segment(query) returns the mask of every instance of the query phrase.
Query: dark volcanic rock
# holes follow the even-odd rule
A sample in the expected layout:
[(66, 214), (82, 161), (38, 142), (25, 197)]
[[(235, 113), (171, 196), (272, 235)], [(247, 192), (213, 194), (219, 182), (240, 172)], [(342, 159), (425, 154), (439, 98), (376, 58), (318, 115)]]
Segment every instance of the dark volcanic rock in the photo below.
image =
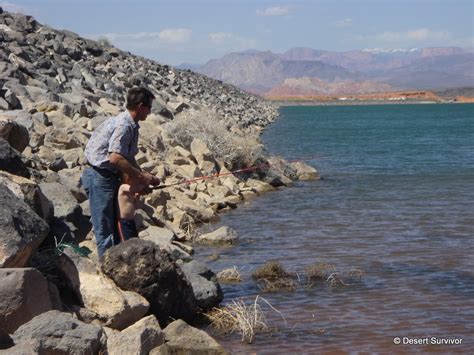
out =
[(104, 351), (106, 342), (105, 335), (101, 327), (97, 325), (83, 323), (72, 316), (68, 314), (53, 310), (42, 314), (34, 318), (29, 322), (23, 325), (14, 332), (13, 337), (15, 344), (20, 344), (35, 341), (37, 342), (37, 354), (99, 354), (99, 352)]
[(11, 147), (9, 143), (2, 138), (0, 138), (0, 170), (3, 170), (13, 174), (29, 178), (30, 174), (25, 164), (22, 160), (20, 154), (15, 149)]
[(171, 259), (168, 253), (159, 249), (157, 245), (152, 242), (136, 239), (132, 239), (108, 250), (104, 256), (102, 267), (103, 271), (122, 289), (137, 292), (146, 298), (150, 304), (151, 309), (162, 325), (167, 324), (171, 318), (191, 321), (196, 316), (197, 306), (192, 287), (181, 270)]
[(208, 310), (219, 305), (219, 304), (223, 299), (224, 295), (216, 277), (215, 273), (204, 264), (194, 260), (192, 261), (181, 265), (181, 268), (192, 285), (194, 294), (198, 302), (198, 306), (203, 310)]
[(4, 185), (0, 185), (0, 267), (21, 267), (25, 266), (30, 257), (49, 232), (49, 228), (45, 221), (38, 216), (28, 205), (17, 197)]

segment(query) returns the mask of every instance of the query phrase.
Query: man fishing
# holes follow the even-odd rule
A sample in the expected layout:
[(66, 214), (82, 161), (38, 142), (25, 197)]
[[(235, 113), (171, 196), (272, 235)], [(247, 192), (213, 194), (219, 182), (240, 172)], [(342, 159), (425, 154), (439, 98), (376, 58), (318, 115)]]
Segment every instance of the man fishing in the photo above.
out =
[[(89, 167), (84, 170), (80, 181), (84, 187), (89, 198), (91, 213), (91, 220), (95, 236), (99, 258), (101, 259), (106, 250), (121, 241), (128, 239), (127, 235), (119, 234), (119, 230), (133, 230), (132, 221), (127, 221), (119, 218), (117, 195), (121, 183), (120, 178), (122, 174), (128, 177), (127, 183), (132, 185), (132, 190), (141, 190), (145, 187), (159, 185), (160, 181), (156, 176), (141, 170), (134, 158), (138, 151), (139, 122), (145, 120), (150, 113), (154, 96), (148, 89), (141, 87), (136, 87), (129, 90), (127, 97), (126, 110), (117, 116), (108, 119), (99, 126), (93, 133), (85, 149), (85, 154)], [(120, 225), (124, 222), (128, 225)]]

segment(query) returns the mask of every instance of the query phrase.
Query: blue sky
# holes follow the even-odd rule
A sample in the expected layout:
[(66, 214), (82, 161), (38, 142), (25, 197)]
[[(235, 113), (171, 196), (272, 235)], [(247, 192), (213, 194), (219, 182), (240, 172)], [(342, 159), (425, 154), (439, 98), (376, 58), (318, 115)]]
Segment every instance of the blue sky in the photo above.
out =
[(371, 48), (406, 48), (440, 46), (458, 46), (468, 48), (474, 48), (474, 1), (470, 0), (340, 0), (272, 1), (223, 0), (219, 1), (203, 0), (188, 1), (94, 0), (10, 0), (0, 2), (4, 10), (32, 14), (38, 21), (60, 29), (67, 29), (89, 38), (107, 37), (116, 47), (175, 66), (181, 63), (204, 63), (210, 59), (220, 57), (227, 53), (250, 49), (267, 50), (280, 53), (297, 46), (340, 51)]

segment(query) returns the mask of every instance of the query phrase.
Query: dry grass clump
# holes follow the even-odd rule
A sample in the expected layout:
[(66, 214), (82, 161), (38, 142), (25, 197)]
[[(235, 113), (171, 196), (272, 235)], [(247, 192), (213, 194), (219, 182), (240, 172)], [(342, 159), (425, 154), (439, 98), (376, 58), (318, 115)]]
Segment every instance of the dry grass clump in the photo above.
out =
[(219, 282), (241, 282), (242, 278), (240, 273), (235, 266), (233, 268), (225, 269), (221, 271), (217, 274), (217, 278)]
[(270, 279), (270, 280), (274, 279), (287, 278), (291, 276), (278, 262), (268, 262), (256, 269), (252, 274), (253, 277), (258, 280), (265, 279)]
[(348, 271), (347, 274), (348, 277), (355, 280), (359, 280), (363, 277), (365, 273), (363, 270), (359, 269), (352, 269)]
[(268, 262), (255, 270), (252, 274), (253, 277), (259, 281), (259, 285), (260, 289), (264, 292), (276, 292), (281, 290), (286, 291), (295, 291), (297, 286), (296, 282), (292, 279), (292, 275), (285, 270), (283, 268), (278, 262)]
[(335, 272), (336, 270), (335, 266), (327, 263), (321, 262), (322, 263), (317, 263), (310, 265), (305, 268), (305, 270), (308, 280), (312, 282), (314, 281), (327, 280), (329, 276)]
[(269, 292), (288, 291), (293, 292), (296, 290), (297, 286), (296, 282), (293, 279), (289, 278), (281, 278), (279, 279), (263, 279), (259, 280), (261, 284), (259, 285), (260, 289), (264, 292)]
[(357, 269), (352, 269), (346, 272), (335, 272), (330, 275), (329, 276), (326, 281), (330, 284), (329, 285), (334, 287), (337, 286), (348, 286), (352, 284), (361, 280), (364, 274), (363, 270)]
[(228, 164), (227, 168), (234, 169), (251, 166), (257, 159), (262, 158), (265, 152), (261, 150), (261, 145), (256, 137), (245, 135), (230, 131), (231, 123), (220, 116), (216, 112), (209, 109), (195, 111), (185, 111), (178, 116), (172, 121), (167, 123), (165, 127), (172, 138), (180, 145), (189, 150), (192, 142), (194, 138), (198, 138), (204, 142), (212, 153), (215, 158)]
[(225, 334), (236, 332), (242, 334), (242, 341), (250, 343), (254, 340), (256, 333), (270, 330), (269, 329), (264, 312), (258, 302), (258, 295), (255, 301), (252, 305), (247, 305), (242, 299), (234, 300), (228, 305), (222, 308), (215, 308), (204, 315), (210, 320), (212, 326), (219, 331)]

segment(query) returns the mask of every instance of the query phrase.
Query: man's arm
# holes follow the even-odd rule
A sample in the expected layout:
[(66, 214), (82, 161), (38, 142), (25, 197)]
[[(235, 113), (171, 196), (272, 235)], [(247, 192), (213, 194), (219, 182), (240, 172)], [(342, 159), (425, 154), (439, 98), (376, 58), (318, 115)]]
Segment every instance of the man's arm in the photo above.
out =
[(146, 186), (153, 185), (157, 185), (161, 182), (157, 177), (147, 172), (141, 171), (138, 166), (134, 166), (134, 164), (131, 164), (128, 160), (118, 153), (113, 152), (109, 154), (109, 162), (117, 169), (133, 178), (136, 178)]

